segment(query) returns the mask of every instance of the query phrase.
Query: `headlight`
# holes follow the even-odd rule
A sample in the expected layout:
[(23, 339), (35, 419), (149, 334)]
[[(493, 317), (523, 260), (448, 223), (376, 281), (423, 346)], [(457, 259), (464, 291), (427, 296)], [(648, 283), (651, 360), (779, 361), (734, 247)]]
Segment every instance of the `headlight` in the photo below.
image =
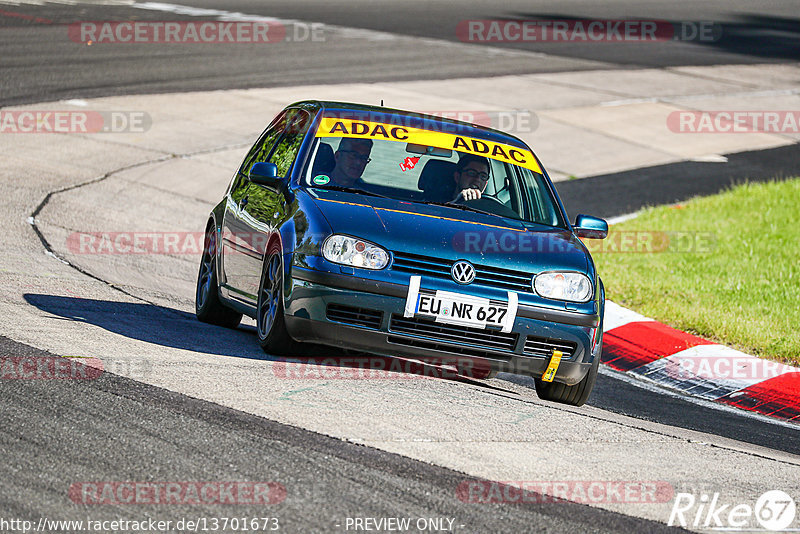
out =
[(543, 297), (553, 299), (578, 302), (584, 302), (588, 301), (592, 294), (592, 285), (588, 277), (583, 274), (576, 272), (548, 272), (534, 276), (533, 287), (536, 293)]
[(334, 234), (327, 238), (322, 247), (322, 256), (329, 261), (350, 266), (369, 269), (382, 269), (388, 265), (389, 255), (384, 249), (370, 242), (348, 236)]

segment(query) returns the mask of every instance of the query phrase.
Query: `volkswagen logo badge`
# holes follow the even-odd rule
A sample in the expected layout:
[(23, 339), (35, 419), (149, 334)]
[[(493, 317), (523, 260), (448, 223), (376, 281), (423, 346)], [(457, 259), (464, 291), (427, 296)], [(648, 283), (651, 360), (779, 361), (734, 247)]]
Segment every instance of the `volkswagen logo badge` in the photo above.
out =
[(461, 260), (454, 263), (451, 269), (451, 275), (454, 281), (460, 284), (469, 284), (474, 281), (476, 274), (475, 270), (472, 264), (463, 260)]

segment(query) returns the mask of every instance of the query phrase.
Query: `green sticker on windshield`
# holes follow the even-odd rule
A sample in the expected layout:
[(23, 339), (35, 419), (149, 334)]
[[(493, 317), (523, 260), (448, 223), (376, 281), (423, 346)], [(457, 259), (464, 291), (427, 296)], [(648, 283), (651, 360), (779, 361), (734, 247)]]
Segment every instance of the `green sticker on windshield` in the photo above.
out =
[(330, 177), (326, 175), (316, 175), (312, 180), (313, 183), (317, 185), (325, 185), (329, 183), (330, 181)]

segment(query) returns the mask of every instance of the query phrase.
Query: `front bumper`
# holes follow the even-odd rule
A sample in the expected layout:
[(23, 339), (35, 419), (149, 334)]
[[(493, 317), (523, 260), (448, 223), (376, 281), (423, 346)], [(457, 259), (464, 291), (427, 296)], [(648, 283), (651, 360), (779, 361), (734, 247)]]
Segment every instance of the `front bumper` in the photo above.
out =
[(564, 353), (554, 380), (572, 385), (584, 378), (596, 356), (593, 352), (596, 330), (599, 324), (599, 316), (520, 305), (511, 333), (443, 324), (422, 318), (405, 318), (403, 314), (408, 288), (399, 284), (377, 282), (351, 276), (313, 270), (293, 266), (291, 292), (285, 303), (286, 324), (290, 335), (298, 341), (313, 342), (373, 353), (468, 365), (539, 378), (546, 371), (554, 347)]

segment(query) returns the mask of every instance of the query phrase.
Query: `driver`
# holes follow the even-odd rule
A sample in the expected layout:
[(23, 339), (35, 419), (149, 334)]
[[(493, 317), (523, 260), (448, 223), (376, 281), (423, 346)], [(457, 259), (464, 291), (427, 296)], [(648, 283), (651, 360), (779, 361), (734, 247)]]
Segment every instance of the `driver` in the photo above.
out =
[(340, 142), (339, 146), (334, 155), (335, 162), (335, 166), (331, 172), (331, 180), (334, 185), (349, 187), (363, 187), (366, 183), (361, 178), (366, 166), (370, 161), (370, 155), (373, 143), (371, 139), (353, 138), (344, 137)]
[(487, 186), (489, 178), (489, 163), (487, 158), (471, 154), (465, 154), (459, 161), (453, 175), (456, 186), (456, 195), (453, 201), (463, 200), (467, 201), (480, 199)]

